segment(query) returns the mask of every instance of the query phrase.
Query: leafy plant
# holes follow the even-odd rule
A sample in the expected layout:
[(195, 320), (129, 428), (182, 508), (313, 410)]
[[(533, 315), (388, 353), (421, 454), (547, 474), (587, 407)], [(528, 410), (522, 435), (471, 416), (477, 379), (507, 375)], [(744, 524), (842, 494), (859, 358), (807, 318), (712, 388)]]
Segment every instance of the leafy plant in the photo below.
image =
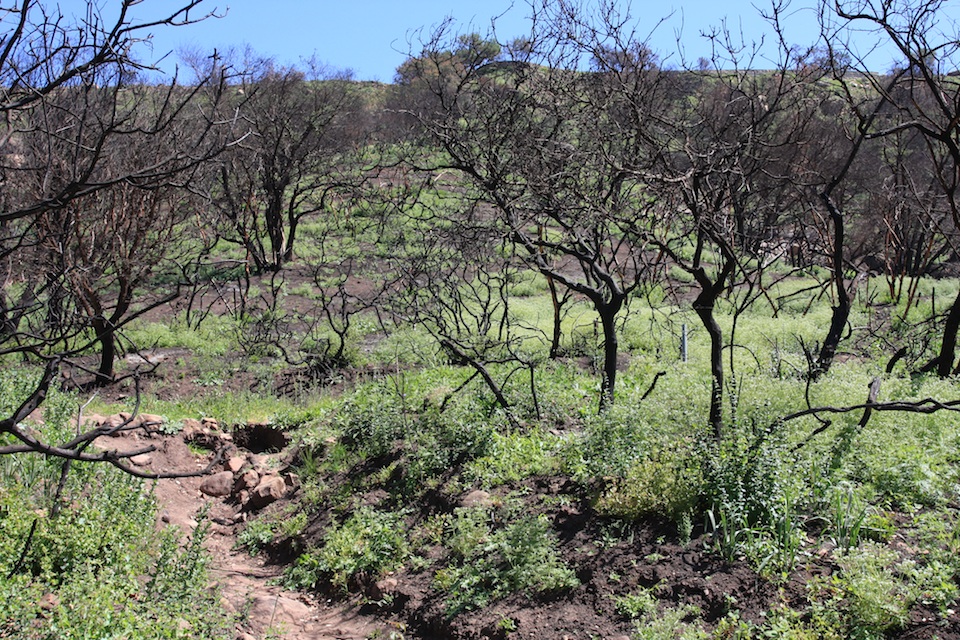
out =
[(613, 597), (615, 610), (619, 614), (632, 620), (654, 615), (657, 610), (657, 598), (647, 589), (642, 589), (637, 592)]
[(484, 508), (457, 509), (448, 545), (451, 551), (451, 564), (436, 573), (434, 585), (446, 594), (446, 612), (451, 617), (461, 612), (484, 607), (490, 602), (511, 593), (522, 591), (548, 592), (571, 588), (578, 584), (575, 573), (559, 559), (547, 517), (524, 515), (498, 528), (492, 527), (491, 514)]
[(875, 543), (867, 543), (860, 547), (838, 554), (837, 560), (842, 573), (834, 580), (843, 597), (843, 608), (849, 617), (849, 625), (878, 633), (885, 633), (902, 627), (907, 621), (908, 608), (915, 599), (908, 586), (897, 577), (895, 570), (898, 563), (898, 555), (891, 550)]
[[(24, 486), (13, 476), (0, 477), (0, 636), (32, 640), (124, 637), (132, 640), (200, 637), (226, 639), (234, 637), (233, 623), (220, 607), (218, 592), (209, 588), (205, 570), (209, 559), (202, 543), (208, 529), (204, 517), (185, 546), (179, 529), (154, 530), (156, 510), (153, 498), (140, 482), (110, 467), (74, 463), (68, 475), (58, 515), (51, 514), (51, 495)], [(41, 483), (56, 485), (60, 476), (60, 465), (43, 463)]]
[(255, 555), (263, 548), (270, 544), (274, 539), (278, 523), (274, 521), (264, 519), (250, 520), (241, 532), (237, 535), (237, 545), (246, 548), (251, 555)]
[(677, 524), (685, 519), (689, 522), (690, 514), (696, 510), (700, 502), (703, 481), (698, 460), (681, 446), (654, 452), (648, 457), (634, 464), (628, 469), (624, 478), (615, 480), (612, 485), (604, 489), (596, 500), (597, 513), (633, 520), (650, 515), (665, 517)]
[(404, 528), (402, 513), (378, 511), (370, 507), (362, 507), (341, 524), (331, 528), (324, 538), (323, 546), (300, 556), (287, 575), (288, 584), (302, 588), (317, 588), (325, 579), (342, 591), (346, 591), (350, 583), (361, 575), (376, 575), (399, 567), (408, 558), (409, 550)]

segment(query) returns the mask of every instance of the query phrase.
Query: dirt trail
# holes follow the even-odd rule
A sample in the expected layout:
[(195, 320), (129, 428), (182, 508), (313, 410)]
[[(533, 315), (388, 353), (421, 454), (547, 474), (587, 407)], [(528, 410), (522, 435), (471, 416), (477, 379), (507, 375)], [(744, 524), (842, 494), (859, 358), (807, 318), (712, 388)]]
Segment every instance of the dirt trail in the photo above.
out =
[[(303, 593), (283, 589), (277, 582), (282, 573), (282, 566), (265, 564), (262, 558), (237, 549), (237, 535), (244, 526), (239, 516), (240, 506), (230, 498), (211, 497), (200, 491), (201, 477), (162, 479), (156, 482), (155, 493), (159, 505), (158, 526), (177, 525), (188, 535), (193, 531), (203, 509), (207, 507), (210, 530), (205, 544), (211, 554), (210, 577), (221, 592), (223, 605), (229, 611), (239, 613), (236, 640), (359, 640), (376, 635), (389, 639), (397, 629), (388, 624), (360, 614), (356, 604), (331, 602)], [(147, 433), (137, 430), (118, 437), (101, 438), (97, 443), (101, 448), (129, 451), (151, 445), (157, 450), (135, 460), (144, 471), (167, 472), (201, 469), (208, 464), (209, 456), (198, 455), (186, 445), (181, 435)], [(234, 455), (245, 455), (244, 450), (237, 450)], [(261, 460), (269, 465), (271, 455)]]

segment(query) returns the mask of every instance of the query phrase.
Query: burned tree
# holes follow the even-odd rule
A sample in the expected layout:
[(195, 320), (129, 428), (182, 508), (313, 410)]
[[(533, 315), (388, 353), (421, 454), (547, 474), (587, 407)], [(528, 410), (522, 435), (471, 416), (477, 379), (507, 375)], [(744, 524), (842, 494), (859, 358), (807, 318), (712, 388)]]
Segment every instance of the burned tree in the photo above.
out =
[[(419, 96), (427, 96), (409, 113), (418, 120), (430, 147), (439, 151), (430, 158), (410, 160), (421, 170), (452, 171), (462, 177), (462, 196), (467, 210), (487, 212), (511, 246), (510, 257), (588, 301), (596, 311), (603, 335), (601, 407), (613, 403), (618, 363), (618, 320), (629, 296), (647, 282), (651, 258), (630, 230), (653, 212), (653, 203), (643, 194), (640, 169), (650, 161), (644, 139), (657, 124), (655, 115), (665, 107), (660, 87), (663, 76), (651, 51), (640, 44), (614, 69), (597, 53), (601, 36), (563, 10), (539, 6), (532, 36), (522, 48), (508, 51), (513, 59), (493, 61), (468, 49), (471, 42), (449, 34), (447, 24), (431, 36), (417, 60)], [(592, 63), (594, 71), (584, 73), (578, 69)], [(626, 94), (613, 89), (619, 86), (630, 87)]]
[(271, 60), (238, 61), (242, 68), (241, 81), (235, 88), (232, 100), (224, 105), (224, 116), (231, 126), (225, 137), (235, 141), (210, 171), (208, 191), (210, 200), (221, 219), (223, 238), (244, 248), (252, 267), (259, 272), (278, 269), (294, 258), (298, 230), (301, 220), (329, 209), (339, 197), (359, 187), (365, 176), (357, 167), (362, 165), (363, 104), (356, 85), (350, 82), (349, 73), (333, 71), (312, 62), (306, 69), (277, 67)]
[(0, 163), (1, 255), (11, 274), (4, 297), (5, 330), (0, 338), (0, 352), (47, 361), (33, 392), (0, 425), (0, 433), (7, 434), (0, 454), (34, 451), (71, 460), (105, 461), (131, 472), (124, 461), (130, 456), (87, 451), (102, 429), (81, 433), (67, 443), (53, 444), (19, 426), (20, 420), (42, 403), (63, 359), (90, 345), (101, 344), (105, 353), (98, 380), (111, 377), (116, 329), (130, 319), (131, 303), (145, 276), (136, 263), (153, 260), (166, 232), (150, 225), (151, 218), (164, 219), (178, 208), (178, 198), (171, 196), (220, 147), (212, 141), (214, 101), (195, 102), (200, 86), (223, 87), (223, 77), (207, 77), (188, 89), (177, 84), (149, 86), (138, 79), (137, 73), (148, 67), (134, 57), (137, 45), (152, 29), (187, 24), (210, 14), (198, 13), (199, 0), (178, 4), (157, 20), (138, 21), (130, 15), (141, 0), (123, 0), (113, 16), (103, 16), (95, 3), (89, 3), (86, 20), (74, 21), (46, 5), (28, 0), (5, 12), (3, 25), (6, 29), (0, 59), (0, 101), (3, 153)]
[[(911, 160), (923, 163), (913, 168), (914, 175), (922, 175), (923, 189), (935, 184), (941, 208), (948, 216), (928, 210), (914, 211), (910, 217), (934, 215), (937, 220), (949, 219), (952, 224), (951, 234), (960, 228), (960, 206), (957, 199), (960, 182), (960, 129), (956, 126), (960, 111), (960, 84), (952, 73), (957, 67), (960, 40), (955, 23), (947, 18), (946, 2), (912, 2), (896, 4), (869, 2), (821, 4), (824, 39), (849, 72), (839, 77), (850, 106), (858, 116), (861, 135), (867, 139), (881, 141), (886, 148), (896, 148), (899, 138), (908, 133), (921, 135), (922, 143)], [(846, 39), (851, 29), (872, 34), (877, 45), (891, 46), (897, 56), (894, 69), (887, 73), (872, 72)], [(945, 320), (939, 352), (926, 368), (935, 369), (941, 377), (955, 372), (957, 335), (960, 331), (960, 301), (959, 297), (951, 306)], [(890, 206), (900, 206), (916, 198), (912, 195)]]

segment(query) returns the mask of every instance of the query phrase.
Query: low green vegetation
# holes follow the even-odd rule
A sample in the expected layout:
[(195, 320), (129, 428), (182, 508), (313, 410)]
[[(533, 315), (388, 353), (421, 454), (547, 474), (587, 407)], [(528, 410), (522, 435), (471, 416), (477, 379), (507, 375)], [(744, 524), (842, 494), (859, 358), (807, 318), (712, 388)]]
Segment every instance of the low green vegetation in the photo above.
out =
[[(862, 410), (832, 415), (829, 425), (810, 417), (783, 422), (782, 417), (809, 405), (841, 407), (863, 401), (872, 378), (882, 377), (880, 399), (951, 398), (953, 381), (884, 373), (867, 356), (840, 365), (813, 384), (802, 376), (800, 345), (777, 326), (747, 313), (743, 360), (735, 351), (737, 376), (727, 389), (729, 418), (721, 441), (706, 428), (704, 336), (692, 330), (688, 363), (668, 355), (677, 337), (673, 331), (640, 329), (658, 324), (639, 308), (624, 331), (636, 335), (614, 407), (596, 410), (597, 382), (592, 369), (570, 359), (541, 358), (521, 376), (507, 363), (486, 365), (510, 405), (505, 408), (468, 366), (449, 364), (430, 340), (408, 329), (381, 340), (365, 358), (386, 358), (381, 374), (331, 392), (314, 387), (283, 397), (255, 391), (236, 393), (200, 384), (197, 397), (165, 400), (144, 394), (144, 410), (161, 413), (175, 426), (185, 418), (214, 417), (226, 423), (262, 419), (284, 428), (299, 445), (300, 503), (246, 523), (237, 542), (251, 553), (271, 552), (282, 543), (297, 556), (284, 577), (291, 587), (364, 594), (390, 574), (421, 575), (450, 621), (515, 597), (549, 601), (582, 588), (577, 565), (594, 554), (565, 548), (557, 530), (560, 514), (585, 511), (597, 523), (593, 545), (601, 551), (624, 543), (642, 523), (661, 522), (673, 543), (701, 548), (730, 564), (747, 563), (764, 582), (784, 586), (793, 571), (829, 563), (834, 570), (810, 582), (803, 603), (771, 601), (764, 620), (739, 618), (735, 601), (724, 616), (708, 625), (699, 607), (675, 602), (662, 589), (624, 589), (607, 596), (616, 614), (632, 621), (635, 638), (885, 637), (906, 628), (912, 607), (921, 607), (946, 625), (957, 607), (960, 573), (957, 500), (959, 427), (949, 413), (876, 412), (862, 425)], [(91, 637), (110, 624), (133, 637), (226, 637), (230, 623), (205, 585), (202, 525), (186, 546), (171, 532), (154, 532), (155, 506), (147, 486), (106, 468), (75, 465), (62, 496), (54, 499), (61, 463), (32, 455), (6, 457), (0, 497), (0, 565), (5, 629), (38, 628), (34, 637)], [(44, 430), (66, 430), (82, 399), (59, 391), (45, 403)], [(31, 386), (35, 370), (16, 368), (6, 371), (2, 383), (8, 408)], [(225, 375), (246, 375), (272, 365), (269, 360), (223, 364)], [(800, 314), (789, 331), (816, 331)], [(145, 616), (157, 622), (148, 633), (136, 622)], [(190, 333), (170, 347), (189, 350)], [(98, 614), (74, 615), (75, 602)], [(691, 321), (683, 313), (660, 327)], [(658, 562), (667, 557), (656, 552), (640, 562)], [(229, 354), (240, 348), (234, 343), (215, 348)], [(389, 592), (373, 600), (387, 606)]]
[[(533, 2), (530, 37), (499, 43), (495, 35), (458, 33), (452, 21), (418, 32), (393, 85), (359, 82), (313, 61), (287, 68), (253, 52), (225, 52), (187, 64), (195, 72), (195, 87), (142, 83), (128, 70), (150, 66), (134, 51), (145, 29), (193, 22), (194, 1), (152, 24), (61, 16), (51, 3), (25, 2), (6, 10), (11, 19), (0, 64), (6, 87), (1, 255), (7, 258), (0, 292), (0, 638), (231, 638), (237, 630), (206, 576), (205, 518), (190, 535), (158, 527), (153, 491), (118, 451), (98, 451), (103, 433), (80, 419), (124, 411), (163, 415), (160, 432), (207, 456), (205, 439), (248, 444), (251, 451), (291, 447), (265, 464), (291, 490), (275, 508), (255, 509), (253, 478), (235, 485), (244, 520), (236, 546), (288, 564), (284, 584), (362, 603), (439, 635), (474, 625), (473, 636), (536, 636), (524, 608), (550, 616), (578, 602), (581, 627), (562, 635), (592, 635), (602, 622), (633, 638), (854, 638), (868, 640), (960, 629), (960, 366), (958, 365), (957, 35), (927, 26), (943, 23), (945, 1), (822, 6), (822, 40), (791, 48), (782, 2), (765, 17), (778, 36), (771, 50), (748, 52), (723, 28), (708, 32), (713, 58), (687, 69), (635, 37), (643, 31), (613, 3)], [(903, 58), (875, 75), (852, 50), (861, 35), (867, 51), (891, 45)], [(278, 438), (254, 448), (254, 430)]]
[[(201, 547), (208, 527), (203, 521), (185, 541), (179, 528), (156, 530), (156, 504), (149, 485), (108, 466), (73, 463), (60, 489), (64, 462), (34, 454), (0, 457), (0, 636), (28, 640), (108, 638), (153, 639), (234, 638), (234, 620), (221, 609), (218, 593), (208, 586), (206, 551)], [(68, 419), (76, 408), (71, 397), (54, 393), (44, 409), (44, 433), (65, 435), (72, 432)], [(16, 402), (16, 388), (29, 383), (7, 370), (0, 380), (0, 403)]]
[(452, 616), (464, 611), (482, 608), (494, 600), (516, 592), (556, 592), (577, 586), (578, 582), (574, 571), (559, 558), (554, 537), (546, 517), (510, 513), (482, 507), (470, 507), (456, 510), (447, 524), (450, 533), (446, 544), (450, 554), (449, 564), (435, 573), (434, 585), (444, 594), (447, 615)]
[(379, 575), (403, 564), (409, 553), (401, 513), (380, 511), (365, 507), (359, 509), (338, 526), (331, 527), (319, 548), (305, 552), (291, 569), (287, 580), (290, 585), (300, 588), (318, 588), (327, 582), (344, 593), (361, 578)]

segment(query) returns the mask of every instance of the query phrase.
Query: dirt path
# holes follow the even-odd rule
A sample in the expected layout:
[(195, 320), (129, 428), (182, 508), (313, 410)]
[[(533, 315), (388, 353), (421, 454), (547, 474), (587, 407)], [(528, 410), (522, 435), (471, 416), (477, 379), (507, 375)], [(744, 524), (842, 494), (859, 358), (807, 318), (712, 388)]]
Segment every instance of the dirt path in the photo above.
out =
[[(356, 603), (337, 603), (321, 600), (309, 594), (284, 590), (277, 582), (282, 573), (282, 566), (264, 564), (262, 559), (237, 548), (237, 536), (244, 525), (239, 505), (230, 497), (221, 498), (205, 495), (200, 489), (203, 477), (157, 480), (155, 492), (159, 507), (158, 526), (178, 526), (187, 534), (192, 533), (204, 508), (208, 509), (210, 528), (206, 543), (211, 555), (210, 578), (221, 591), (223, 607), (238, 614), (237, 640), (359, 640), (376, 635), (384, 638), (401, 637), (396, 627), (360, 614)], [(142, 469), (157, 472), (185, 471), (202, 468), (208, 464), (208, 456), (197, 454), (186, 445), (182, 436), (132, 431), (120, 437), (102, 438), (97, 445), (103, 448), (129, 451), (151, 445), (157, 450), (136, 459)], [(270, 456), (259, 456), (260, 464), (271, 464)], [(235, 456), (247, 455), (243, 450), (236, 450)]]

